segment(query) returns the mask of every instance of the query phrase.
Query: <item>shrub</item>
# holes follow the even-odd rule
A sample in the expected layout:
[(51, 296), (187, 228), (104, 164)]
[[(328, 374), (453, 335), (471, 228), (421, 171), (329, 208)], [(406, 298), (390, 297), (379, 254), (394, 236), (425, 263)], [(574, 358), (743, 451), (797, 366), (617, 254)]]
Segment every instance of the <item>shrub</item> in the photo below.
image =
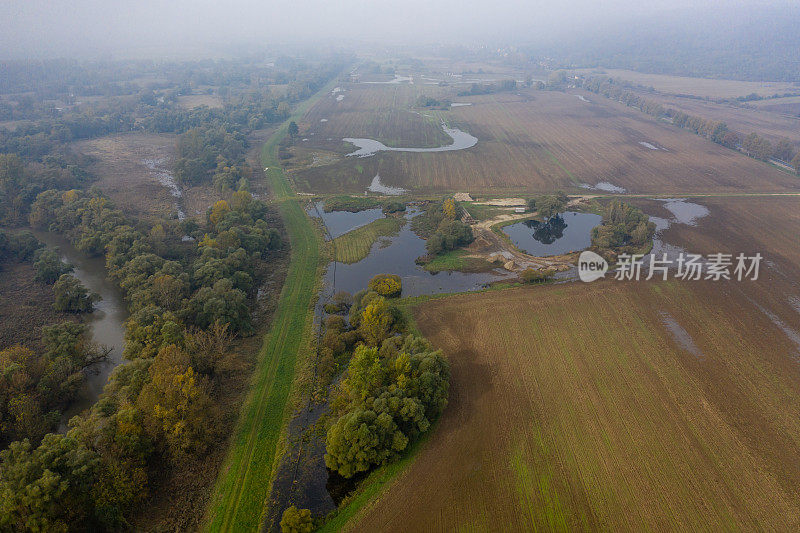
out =
[(550, 269), (541, 270), (529, 268), (520, 273), (520, 279), (525, 283), (538, 283), (546, 281), (552, 278), (554, 271)]
[(298, 509), (293, 505), (284, 511), (280, 524), (282, 533), (311, 533), (314, 529), (314, 524), (309, 509)]
[(371, 279), (368, 283), (368, 288), (382, 296), (387, 297), (395, 297), (400, 295), (402, 288), (401, 278), (399, 276), (392, 274), (378, 274)]
[(56, 310), (64, 312), (75, 313), (91, 312), (93, 309), (93, 303), (99, 300), (100, 296), (94, 293), (90, 293), (81, 283), (78, 279), (69, 274), (62, 274), (54, 284), (55, 300), (53, 306)]
[(406, 210), (406, 205), (402, 202), (394, 200), (388, 200), (383, 203), (383, 211), (385, 214), (389, 214), (398, 212), (402, 212)]
[(440, 223), (435, 233), (429, 237), (426, 243), (426, 250), (429, 255), (433, 256), (453, 250), (459, 247), (470, 243), (474, 238), (471, 227), (457, 220), (444, 219)]
[(639, 209), (616, 199), (607, 205), (603, 218), (603, 223), (592, 230), (592, 247), (601, 252), (618, 252), (624, 250), (637, 251), (649, 243), (655, 232), (655, 224), (649, 221), (649, 217)]
[(36, 271), (35, 280), (47, 284), (52, 284), (56, 282), (61, 275), (69, 273), (73, 271), (73, 266), (63, 262), (57, 252), (49, 249), (42, 249), (37, 251), (36, 258), (34, 262), (34, 267)]
[(325, 462), (327, 466), (347, 478), (398, 458), (409, 444), (430, 428), (432, 421), (439, 416), (446, 404), (449, 388), (449, 366), (439, 351), (433, 352), (429, 343), (410, 334), (401, 341), (396, 337), (386, 340), (381, 348), (359, 345), (356, 349), (342, 384), (341, 397), (336, 401), (346, 403), (344, 411), (327, 433)]

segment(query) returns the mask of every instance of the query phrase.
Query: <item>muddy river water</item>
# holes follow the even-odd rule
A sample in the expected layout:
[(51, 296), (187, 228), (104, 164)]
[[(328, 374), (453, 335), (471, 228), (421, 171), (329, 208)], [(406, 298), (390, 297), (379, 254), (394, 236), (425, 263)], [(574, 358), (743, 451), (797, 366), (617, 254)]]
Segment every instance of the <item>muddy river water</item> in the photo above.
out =
[(79, 279), (85, 287), (101, 296), (102, 300), (95, 303), (93, 312), (85, 316), (85, 322), (89, 328), (92, 341), (111, 350), (107, 359), (87, 369), (83, 387), (70, 407), (62, 416), (60, 430), (65, 430), (68, 419), (91, 407), (98, 398), (112, 371), (123, 361), (124, 335), (124, 323), (128, 316), (127, 309), (120, 290), (106, 276), (106, 271), (103, 257), (89, 257), (75, 248), (67, 239), (60, 235), (48, 232), (34, 232), (37, 238), (52, 248), (58, 248), (63, 260), (75, 266), (73, 275)]

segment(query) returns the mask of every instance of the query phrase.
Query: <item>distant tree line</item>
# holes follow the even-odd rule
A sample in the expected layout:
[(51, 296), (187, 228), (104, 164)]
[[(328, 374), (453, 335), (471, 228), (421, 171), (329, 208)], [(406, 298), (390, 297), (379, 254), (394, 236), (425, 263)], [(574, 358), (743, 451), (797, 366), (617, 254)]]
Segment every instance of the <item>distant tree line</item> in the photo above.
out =
[(774, 146), (766, 139), (753, 132), (745, 137), (729, 128), (725, 122), (706, 119), (688, 114), (672, 108), (667, 108), (660, 104), (647, 99), (625, 88), (626, 83), (609, 77), (589, 77), (581, 82), (583, 88), (640, 110), (656, 118), (669, 120), (674, 125), (689, 130), (714, 142), (732, 149), (740, 150), (752, 157), (764, 161), (776, 158), (792, 165), (796, 172), (800, 173), (800, 156), (791, 142), (787, 138), (782, 139)]
[(512, 91), (517, 89), (517, 84), (516, 80), (510, 79), (502, 80), (498, 83), (472, 83), (469, 89), (458, 91), (457, 96), (467, 96), (492, 94), (502, 92)]

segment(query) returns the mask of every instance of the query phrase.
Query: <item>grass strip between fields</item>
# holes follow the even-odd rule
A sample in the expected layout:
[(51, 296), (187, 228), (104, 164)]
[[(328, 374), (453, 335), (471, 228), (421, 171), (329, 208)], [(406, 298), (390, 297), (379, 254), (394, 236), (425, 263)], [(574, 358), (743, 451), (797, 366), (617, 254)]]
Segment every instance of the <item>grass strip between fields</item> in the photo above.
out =
[(444, 271), (449, 272), (457, 271), (461, 272), (472, 273), (487, 272), (493, 270), (497, 266), (482, 258), (478, 257), (469, 257), (467, 251), (462, 249), (457, 249), (436, 256), (434, 259), (423, 265), (424, 269), (430, 272), (435, 273)]
[(364, 226), (357, 228), (338, 237), (333, 241), (336, 261), (348, 264), (355, 263), (365, 258), (378, 238), (397, 235), (405, 220), (394, 217), (385, 217), (374, 221)]
[(250, 390), (243, 406), (226, 461), (219, 474), (205, 522), (205, 529), (211, 531), (255, 531), (259, 529), (271, 481), (276, 448), (286, 417), (287, 400), (292, 386), (299, 354), (309, 346), (313, 324), (313, 301), (320, 258), (320, 241), (313, 225), (301, 207), (280, 165), (277, 155), (278, 144), (287, 133), (288, 122), (299, 119), (320, 96), (330, 90), (335, 82), (331, 82), (316, 95), (300, 105), (289, 119), (271, 136), (262, 149), (262, 163), (273, 194), (273, 200), (283, 220), (291, 246), (291, 258), (286, 278), (271, 328), (259, 353)]

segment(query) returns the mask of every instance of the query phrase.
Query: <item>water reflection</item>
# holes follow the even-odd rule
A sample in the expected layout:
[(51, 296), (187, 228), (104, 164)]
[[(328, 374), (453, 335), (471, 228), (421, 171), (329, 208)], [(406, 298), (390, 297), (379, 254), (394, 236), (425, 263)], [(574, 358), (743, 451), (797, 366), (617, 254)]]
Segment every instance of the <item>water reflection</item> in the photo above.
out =
[(533, 230), (533, 238), (543, 244), (548, 245), (563, 237), (564, 230), (566, 229), (567, 225), (563, 217), (558, 214), (545, 222), (541, 222), (536, 220), (528, 220), (523, 223)]
[(489, 283), (505, 278), (514, 277), (514, 274), (501, 269), (486, 273), (443, 272), (435, 274), (426, 271), (414, 262), (416, 258), (426, 254), (425, 241), (416, 235), (411, 229), (410, 219), (419, 213), (419, 209), (409, 209), (404, 217), (409, 220), (395, 237), (379, 239), (373, 246), (368, 256), (357, 263), (349, 264), (336, 263), (329, 266), (325, 278), (326, 291), (343, 291), (354, 293), (364, 289), (369, 279), (380, 273), (390, 273), (399, 275), (402, 279), (403, 287), (403, 296), (415, 296), (451, 292), (461, 292), (480, 289)]
[(307, 211), (310, 216), (317, 218), (321, 217), (332, 238), (336, 238), (352, 230), (366, 225), (384, 216), (381, 207), (364, 210), (358, 212), (338, 211), (324, 212), (324, 201), (319, 201), (312, 205)]
[(590, 213), (567, 212), (553, 217), (544, 222), (532, 220), (520, 222), (507, 226), (503, 230), (517, 247), (527, 253), (534, 256), (546, 256), (557, 255), (588, 248), (591, 244), (591, 230), (602, 222), (602, 216)]

